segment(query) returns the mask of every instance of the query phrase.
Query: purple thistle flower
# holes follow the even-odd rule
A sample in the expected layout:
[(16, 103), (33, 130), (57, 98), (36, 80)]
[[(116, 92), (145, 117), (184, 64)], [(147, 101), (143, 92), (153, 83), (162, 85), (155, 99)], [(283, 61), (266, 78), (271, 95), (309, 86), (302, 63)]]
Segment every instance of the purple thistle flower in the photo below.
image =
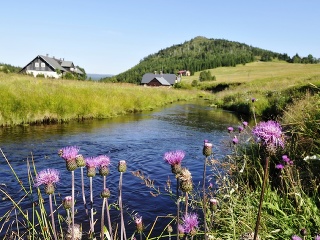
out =
[(235, 137), (232, 139), (233, 144), (238, 144), (239, 140), (238, 140), (237, 136), (233, 136)]
[(292, 240), (302, 240), (302, 238), (298, 237), (300, 236), (294, 235), (292, 236)]
[(244, 128), (248, 126), (248, 122), (245, 121), (243, 122), (242, 123), (244, 127)]
[(227, 128), (229, 133), (234, 131), (233, 127), (229, 127)]
[(320, 235), (316, 235), (314, 239), (315, 240), (320, 240)]
[(256, 101), (256, 98), (251, 98), (251, 101), (254, 102)]
[(244, 129), (244, 127), (240, 126), (238, 128), (239, 133), (241, 133)]
[(90, 168), (96, 168), (99, 164), (99, 158), (95, 157), (90, 157), (86, 158), (86, 166)]
[(100, 155), (102, 156), (98, 156), (96, 159), (97, 163), (99, 167), (108, 167), (110, 164), (110, 159), (109, 157), (105, 155)]
[(290, 161), (290, 157), (289, 159), (287, 155), (284, 155), (283, 154), (282, 159), (285, 163), (289, 163)]
[(59, 171), (54, 169), (47, 169), (40, 171), (37, 175), (37, 176), (35, 180), (35, 186), (38, 187), (41, 185), (55, 184), (55, 183), (59, 182), (60, 178), (59, 177)]
[(59, 150), (59, 153), (60, 155), (64, 160), (69, 161), (75, 159), (78, 154), (78, 153), (80, 149), (79, 147), (75, 146), (67, 146), (69, 147), (65, 147)]
[(171, 165), (173, 165), (180, 164), (181, 162), (185, 156), (185, 152), (181, 150), (178, 150), (174, 151), (167, 152), (164, 154), (164, 158), (165, 162), (166, 162)]
[(271, 120), (266, 122), (261, 122), (256, 126), (253, 128), (252, 133), (256, 138), (259, 141), (268, 148), (273, 149), (280, 146), (280, 147), (284, 148), (284, 136), (282, 132), (282, 129), (279, 123)]
[(193, 231), (197, 228), (198, 228), (199, 221), (198, 220), (198, 216), (195, 214), (189, 213), (182, 217), (183, 223), (182, 227), (183, 227), (185, 233), (191, 233), (191, 231)]
[(280, 170), (284, 168), (285, 167), (281, 164), (277, 164), (275, 168), (277, 169), (281, 169)]

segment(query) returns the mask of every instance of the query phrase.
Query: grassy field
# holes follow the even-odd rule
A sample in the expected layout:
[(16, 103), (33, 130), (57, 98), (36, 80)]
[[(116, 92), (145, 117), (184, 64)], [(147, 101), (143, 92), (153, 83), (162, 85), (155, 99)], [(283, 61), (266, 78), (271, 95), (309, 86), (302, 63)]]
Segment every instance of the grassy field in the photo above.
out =
[(87, 81), (59, 80), (53, 79), (35, 78), (23, 75), (0, 73), (0, 126), (11, 125), (47, 122), (59, 122), (68, 121), (72, 119), (103, 118), (107, 118), (132, 112), (150, 110), (173, 102), (194, 99), (202, 95), (210, 95), (207, 93), (201, 92), (194, 90), (179, 90), (172, 88), (152, 88), (127, 84), (121, 84), (103, 83)]
[[(210, 70), (212, 75), (216, 77), (216, 81), (205, 81), (198, 83), (198, 89), (207, 90), (214, 92), (214, 105), (226, 109), (246, 114), (252, 114), (252, 107), (250, 106), (252, 98), (256, 99), (255, 108), (255, 114), (268, 117), (279, 115), (286, 105), (294, 99), (303, 96), (307, 90), (311, 91), (316, 86), (320, 86), (320, 64), (291, 64), (284, 62), (255, 62), (244, 65), (239, 65), (235, 67), (223, 67)], [(183, 85), (189, 86), (193, 81), (198, 79), (200, 73), (198, 72), (193, 76), (182, 78)]]

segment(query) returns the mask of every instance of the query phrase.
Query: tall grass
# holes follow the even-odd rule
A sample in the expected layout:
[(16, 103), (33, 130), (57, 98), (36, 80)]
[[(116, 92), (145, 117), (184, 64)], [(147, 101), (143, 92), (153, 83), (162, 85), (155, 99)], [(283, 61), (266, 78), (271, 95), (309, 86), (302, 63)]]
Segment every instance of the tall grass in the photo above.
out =
[(29, 76), (14, 74), (6, 74), (0, 73), (0, 126), (9, 125), (49, 122), (59, 122), (68, 121), (74, 119), (99, 118), (107, 118), (132, 112), (150, 110), (177, 101), (196, 99), (200, 95), (209, 95), (204, 92), (200, 93), (196, 91), (177, 90), (173, 88), (153, 88), (127, 84), (118, 84), (95, 82), (34, 78)]

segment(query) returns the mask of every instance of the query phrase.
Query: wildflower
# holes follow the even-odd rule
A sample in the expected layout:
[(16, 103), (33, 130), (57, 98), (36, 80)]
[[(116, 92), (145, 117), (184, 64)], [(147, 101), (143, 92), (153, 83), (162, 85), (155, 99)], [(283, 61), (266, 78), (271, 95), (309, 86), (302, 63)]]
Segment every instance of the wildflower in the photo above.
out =
[(215, 211), (217, 208), (218, 203), (219, 203), (217, 199), (213, 198), (211, 198), (210, 201), (210, 207), (212, 211)]
[(282, 158), (283, 161), (287, 163), (291, 162), (290, 161), (290, 157), (289, 159), (287, 155), (283, 155)]
[(35, 186), (38, 187), (41, 185), (45, 185), (45, 190), (46, 194), (50, 194), (49, 195), (53, 193), (55, 189), (55, 183), (59, 182), (59, 173), (57, 170), (53, 169), (46, 169), (41, 171), (40, 171), (37, 176), (35, 182)]
[(203, 155), (207, 157), (211, 155), (212, 153), (212, 145), (213, 147), (212, 143), (209, 143), (208, 140), (204, 140), (203, 153)]
[(227, 128), (229, 133), (234, 131), (233, 127), (229, 127)]
[(183, 159), (185, 156), (185, 152), (181, 150), (178, 150), (174, 151), (166, 152), (164, 155), (164, 161), (171, 165), (172, 173), (177, 174), (181, 171), (181, 163)]
[(93, 157), (88, 157), (90, 158), (86, 158), (86, 162), (87, 174), (88, 177), (94, 177), (96, 174), (96, 169), (98, 162), (97, 163), (97, 158)]
[(252, 103), (254, 103), (256, 100), (256, 98), (251, 98)]
[(298, 237), (300, 236), (294, 235), (293, 235), (291, 239), (294, 240), (302, 240), (302, 238)]
[(248, 122), (244, 121), (245, 122), (242, 122), (244, 128), (246, 128), (248, 126)]
[(256, 126), (253, 128), (252, 133), (256, 138), (256, 139), (262, 143), (262, 145), (265, 145), (268, 151), (273, 152), (274, 152), (277, 147), (281, 147), (284, 148), (284, 136), (282, 132), (282, 129), (279, 123), (271, 120), (266, 122), (261, 122)]
[(59, 150), (59, 156), (63, 158), (66, 162), (66, 167), (68, 171), (73, 171), (78, 167), (77, 165), (76, 158), (80, 149), (78, 147), (74, 146), (68, 146), (70, 147), (66, 147)]
[(235, 137), (232, 139), (233, 144), (238, 144), (239, 140), (238, 140), (237, 136), (233, 136)]
[(102, 155), (98, 157), (98, 163), (99, 171), (100, 175), (105, 176), (107, 176), (109, 173), (110, 158), (104, 155)]
[(125, 172), (127, 168), (126, 161), (124, 160), (120, 160), (118, 164), (118, 171), (121, 172)]
[(72, 197), (70, 196), (66, 196), (64, 199), (62, 204), (63, 206), (66, 210), (71, 208), (72, 206)]
[(285, 167), (281, 164), (277, 164), (275, 168), (277, 169), (281, 169), (280, 170), (284, 168)]
[(239, 133), (241, 133), (244, 129), (244, 127), (243, 126), (239, 126), (238, 129)]
[(315, 240), (320, 240), (320, 235), (316, 235), (314, 239)]
[(198, 220), (198, 216), (195, 214), (189, 213), (182, 217), (183, 223), (182, 228), (184, 232), (184, 233), (191, 234), (195, 233), (198, 227), (199, 222)]
[(142, 216), (135, 216), (135, 220), (137, 232), (140, 233), (144, 230), (143, 229)]

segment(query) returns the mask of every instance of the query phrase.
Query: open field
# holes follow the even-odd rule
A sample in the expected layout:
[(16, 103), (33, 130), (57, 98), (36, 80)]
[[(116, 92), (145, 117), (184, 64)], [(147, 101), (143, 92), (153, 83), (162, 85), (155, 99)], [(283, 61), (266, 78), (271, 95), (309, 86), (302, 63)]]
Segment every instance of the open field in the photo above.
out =
[(0, 126), (11, 125), (47, 122), (61, 122), (73, 119), (100, 118), (107, 118), (132, 112), (150, 110), (173, 102), (194, 99), (201, 95), (209, 94), (193, 90), (179, 90), (172, 88), (151, 88), (127, 84), (118, 84), (84, 81), (63, 80), (38, 78), (22, 75), (0, 73)]

